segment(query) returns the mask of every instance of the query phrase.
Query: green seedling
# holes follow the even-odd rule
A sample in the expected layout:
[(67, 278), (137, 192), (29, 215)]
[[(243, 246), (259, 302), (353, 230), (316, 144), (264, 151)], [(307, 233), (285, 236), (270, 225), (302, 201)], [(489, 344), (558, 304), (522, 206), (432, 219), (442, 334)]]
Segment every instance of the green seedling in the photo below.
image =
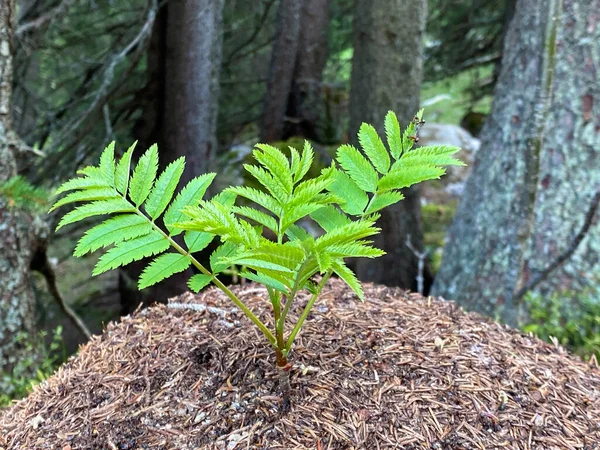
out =
[[(156, 145), (145, 151), (132, 171), (131, 163), (134, 143), (116, 163), (113, 142), (102, 153), (99, 166), (86, 167), (78, 172), (80, 176), (64, 183), (56, 193), (71, 192), (55, 203), (52, 209), (75, 202), (84, 203), (64, 215), (57, 229), (93, 216), (110, 215), (114, 216), (88, 230), (79, 241), (74, 254), (79, 257), (102, 248), (111, 247), (100, 258), (93, 272), (97, 275), (144, 258), (153, 258), (139, 278), (139, 288), (144, 289), (192, 266), (197, 273), (189, 278), (189, 288), (196, 293), (211, 283), (223, 291), (260, 331), (273, 349), (283, 392), (289, 391), (290, 352), (301, 328), (329, 278), (334, 275), (343, 280), (362, 301), (364, 296), (360, 283), (345, 262), (346, 258), (374, 258), (383, 255), (383, 251), (374, 247), (369, 239), (381, 231), (376, 225), (381, 210), (402, 200), (402, 189), (426, 180), (437, 179), (445, 173), (444, 165), (463, 165), (451, 156), (460, 148), (448, 146), (413, 147), (423, 117), (421, 110), (402, 134), (394, 112), (387, 113), (384, 126), (387, 138), (387, 148), (373, 126), (363, 123), (358, 134), (361, 151), (351, 145), (340, 145), (335, 161), (314, 178), (305, 179), (315, 156), (308, 141), (301, 152), (291, 147), (288, 155), (270, 145), (258, 144), (253, 152), (256, 165), (245, 165), (245, 169), (256, 179), (262, 189), (245, 186), (232, 186), (208, 200), (203, 198), (216, 174), (208, 173), (193, 179), (174, 197), (185, 163), (184, 158), (175, 159), (157, 178), (159, 157)], [(268, 293), (275, 325), (270, 328), (219, 279), (218, 275), (233, 266), (243, 268), (240, 276), (264, 285)], [(288, 325), (289, 313), (300, 291), (308, 291), (310, 297), (297, 321)], [(193, 256), (207, 247), (213, 240), (218, 240), (218, 248), (211, 254), (209, 267), (202, 264)], [(312, 235), (300, 224), (308, 216), (323, 229), (318, 238)]]

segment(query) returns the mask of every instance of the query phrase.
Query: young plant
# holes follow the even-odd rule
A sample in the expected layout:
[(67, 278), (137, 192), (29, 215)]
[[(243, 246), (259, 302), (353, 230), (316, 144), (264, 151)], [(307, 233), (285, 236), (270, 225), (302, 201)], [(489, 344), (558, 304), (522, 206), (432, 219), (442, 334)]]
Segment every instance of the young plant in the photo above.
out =
[[(244, 165), (246, 169), (264, 189), (233, 185), (207, 201), (203, 197), (216, 174), (208, 173), (191, 180), (173, 200), (185, 163), (183, 157), (174, 161), (157, 177), (158, 155), (156, 144), (143, 153), (131, 175), (131, 160), (135, 144), (128, 149), (117, 164), (114, 157), (114, 142), (105, 149), (97, 167), (86, 167), (78, 172), (81, 176), (65, 183), (58, 189), (57, 194), (73, 191), (55, 203), (52, 209), (74, 202), (85, 203), (64, 215), (57, 228), (97, 215), (115, 215), (85, 232), (73, 253), (78, 257), (105, 247), (111, 247), (99, 260), (92, 274), (96, 275), (143, 258), (154, 257), (139, 278), (139, 288), (143, 289), (192, 266), (198, 272), (189, 279), (190, 290), (197, 292), (212, 283), (222, 290), (232, 301), (260, 330), (274, 350), (283, 392), (289, 391), (288, 360), (294, 341), (328, 279), (334, 274), (346, 282), (362, 301), (363, 293), (360, 283), (345, 263), (345, 258), (358, 257), (374, 258), (385, 254), (368, 239), (380, 232), (376, 222), (382, 209), (403, 199), (401, 190), (422, 181), (438, 178), (445, 173), (443, 165), (463, 165), (452, 156), (459, 148), (447, 146), (414, 147), (418, 129), (423, 122), (421, 110), (402, 134), (395, 113), (389, 112), (384, 120), (388, 149), (383, 143), (374, 127), (365, 123), (361, 126), (358, 135), (362, 152), (351, 145), (340, 145), (335, 162), (314, 178), (305, 179), (315, 154), (307, 141), (302, 152), (290, 147), (289, 156), (269, 145), (259, 143), (252, 153), (258, 165)], [(233, 266), (244, 267), (241, 276), (264, 285), (268, 293), (275, 324), (271, 330), (226, 286), (218, 279), (218, 274)], [(288, 328), (288, 316), (297, 295), (303, 289), (312, 294), (298, 320)], [(220, 246), (211, 254), (209, 268), (203, 265), (192, 255), (204, 249), (217, 238)], [(298, 222), (309, 215), (322, 229), (322, 234), (314, 238)]]

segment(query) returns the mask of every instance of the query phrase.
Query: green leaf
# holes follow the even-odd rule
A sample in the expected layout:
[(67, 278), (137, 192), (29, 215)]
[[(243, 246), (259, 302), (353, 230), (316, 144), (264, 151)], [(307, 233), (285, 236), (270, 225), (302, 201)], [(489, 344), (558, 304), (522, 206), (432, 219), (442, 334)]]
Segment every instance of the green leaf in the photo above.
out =
[(248, 279), (257, 282), (274, 289), (280, 292), (287, 293), (288, 289), (283, 283), (267, 275), (260, 273), (254, 273), (247, 271), (243, 271), (240, 273), (240, 277)]
[(334, 177), (334, 182), (329, 186), (328, 190), (345, 201), (340, 206), (341, 209), (348, 214), (355, 215), (362, 215), (365, 208), (369, 201), (368, 195), (343, 171), (336, 171)]
[(297, 182), (303, 179), (308, 172), (313, 163), (314, 157), (314, 151), (312, 146), (309, 141), (305, 141), (302, 153), (300, 160), (298, 169), (294, 176), (294, 181)]
[(374, 195), (365, 213), (366, 214), (371, 214), (400, 201), (404, 198), (403, 194), (397, 191), (389, 191), (385, 192), (381, 192)]
[(115, 141), (113, 141), (105, 148), (100, 158), (100, 162), (99, 167), (103, 177), (108, 181), (111, 186), (114, 185), (115, 167), (114, 148), (115, 150)]
[(219, 203), (228, 208), (232, 208), (234, 204), (237, 197), (238, 196), (234, 193), (229, 191), (222, 191), (222, 192), (214, 196), (211, 200), (211, 201)]
[(446, 172), (443, 168), (427, 165), (422, 166), (416, 166), (405, 168), (401, 167), (391, 171), (380, 179), (378, 185), (378, 190), (381, 191), (393, 190), (409, 187), (420, 182), (433, 179), (438, 179)]
[(103, 175), (103, 173), (99, 166), (87, 166), (77, 171), (77, 174), (87, 176), (91, 178), (95, 178), (101, 180), (106, 183), (110, 185), (110, 182)]
[(63, 216), (56, 229), (57, 231), (64, 226), (93, 216), (104, 215), (121, 212), (134, 212), (135, 209), (129, 202), (122, 198), (117, 198), (113, 199), (96, 201), (80, 206)]
[(356, 293), (360, 300), (364, 301), (364, 294), (360, 283), (353, 272), (341, 261), (335, 260), (332, 264), (333, 269), (336, 274)]
[(377, 188), (378, 177), (376, 172), (372, 165), (367, 160), (356, 148), (350, 145), (341, 145), (337, 152), (337, 160), (350, 177), (359, 187), (365, 191), (374, 193)]
[(189, 279), (188, 284), (190, 290), (196, 293), (200, 292), (203, 288), (210, 284), (213, 278), (211, 276), (203, 274), (196, 274)]
[(375, 128), (371, 125), (364, 123), (360, 127), (358, 135), (359, 141), (363, 150), (375, 168), (382, 174), (388, 173), (390, 166), (390, 160), (388, 152), (380, 138)]
[(184, 238), (187, 248), (190, 253), (198, 252), (204, 249), (211, 243), (215, 236), (215, 235), (210, 233), (199, 231), (186, 231)]
[(361, 239), (377, 234), (381, 231), (380, 228), (374, 226), (374, 222), (367, 220), (361, 220), (359, 221), (354, 221), (344, 226), (336, 228), (319, 237), (315, 243), (315, 250), (320, 251), (334, 244), (341, 244)]
[(216, 175), (215, 173), (207, 173), (191, 180), (180, 192), (168, 208), (162, 220), (172, 236), (180, 234), (183, 230), (174, 227), (173, 224), (177, 223), (184, 219), (183, 209), (187, 206), (196, 206), (203, 197), (206, 191)]
[(282, 213), (282, 208), (275, 198), (266, 193), (250, 187), (242, 186), (237, 187), (229, 187), (227, 191), (252, 201), (268, 210), (270, 212), (279, 217)]
[(291, 193), (293, 186), (293, 179), (288, 160), (284, 154), (278, 148), (265, 144), (257, 144), (253, 154), (254, 158), (268, 170), (279, 182), (284, 188), (289, 195)]
[(129, 192), (131, 200), (139, 207), (146, 199), (150, 193), (150, 192), (155, 180), (158, 168), (158, 158), (157, 145), (154, 144), (143, 154), (134, 170), (129, 187)]
[(115, 268), (126, 265), (132, 262), (164, 252), (170, 247), (170, 243), (162, 234), (155, 230), (147, 235), (119, 243), (100, 258), (93, 271), (94, 276)]
[(185, 159), (180, 157), (167, 166), (159, 177), (151, 191), (145, 204), (146, 213), (154, 220), (162, 214), (171, 200), (185, 168)]
[(401, 159), (394, 164), (395, 167), (405, 167), (411, 165), (444, 165), (465, 166), (466, 164), (459, 160), (451, 157), (461, 149), (459, 147), (451, 146), (426, 146), (424, 147), (420, 147), (402, 155)]
[(225, 260), (229, 262), (228, 266), (234, 265), (246, 266), (256, 270), (262, 269), (266, 269), (279, 272), (288, 273), (294, 273), (289, 269), (281, 265), (265, 260), (261, 259), (247, 258), (240, 258), (236, 257)]
[(352, 221), (349, 218), (332, 205), (328, 205), (319, 209), (315, 211), (310, 215), (312, 219), (316, 221), (326, 232), (348, 224)]
[(210, 259), (210, 264), (212, 272), (216, 274), (230, 267), (233, 264), (221, 261), (224, 258), (230, 258), (234, 256), (237, 252), (238, 246), (231, 242), (226, 242), (221, 245), (211, 254)]
[(271, 230), (277, 233), (278, 227), (277, 221), (271, 216), (263, 212), (256, 209), (244, 206), (234, 206), (232, 209), (233, 212), (239, 215), (249, 218)]
[(280, 203), (286, 203), (289, 199), (291, 192), (282, 184), (280, 180), (261, 167), (244, 164), (244, 168), (265, 188), (266, 188), (271, 195)]
[(128, 188), (131, 161), (133, 152), (138, 141), (135, 141), (123, 155), (117, 165), (115, 172), (115, 184), (116, 188), (121, 194), (126, 195)]
[(330, 269), (333, 261), (331, 257), (328, 253), (324, 252), (317, 251), (314, 255), (316, 259), (319, 270), (322, 273), (324, 273)]
[(414, 146), (416, 142), (417, 134), (417, 129), (414, 121), (411, 121), (405, 130), (402, 136), (402, 148), (403, 153), (409, 152)]
[(291, 241), (303, 241), (307, 239), (312, 239), (312, 236), (302, 228), (296, 225), (290, 225), (285, 232), (286, 236), (288, 236)]
[(292, 199), (284, 206), (284, 209), (292, 205), (299, 205), (311, 202), (320, 202), (323, 198), (320, 194), (330, 187), (334, 180), (335, 169), (331, 170), (327, 169), (322, 176), (321, 174), (319, 177), (307, 180), (300, 183), (296, 186)]
[(171, 276), (176, 273), (182, 272), (188, 268), (191, 263), (189, 257), (187, 256), (176, 253), (167, 253), (159, 256), (152, 261), (144, 270), (138, 282), (138, 287), (140, 290), (153, 285)]
[(183, 212), (191, 219), (190, 221), (173, 225), (189, 230), (204, 231), (218, 235), (224, 240), (233, 240), (238, 243), (249, 243), (254, 239), (255, 231), (250, 225), (244, 226), (242, 220), (238, 220), (229, 209), (219, 203), (212, 201), (201, 201), (199, 206), (185, 208)]
[(294, 224), (299, 220), (311, 214), (322, 207), (322, 204), (318, 203), (306, 203), (295, 206), (284, 214), (282, 220), (282, 229), (279, 231), (284, 232), (290, 226)]
[(389, 111), (386, 115), (384, 125), (386, 133), (387, 140), (390, 152), (395, 159), (399, 158), (403, 150), (402, 145), (402, 139), (401, 135), (400, 126), (396, 115), (393, 111)]
[(353, 242), (341, 244), (334, 244), (326, 248), (327, 253), (336, 258), (360, 257), (373, 258), (383, 256), (385, 252), (366, 244), (368, 243), (363, 241), (356, 242)]
[(106, 180), (100, 178), (84, 177), (78, 177), (70, 180), (64, 183), (55, 191), (55, 195), (57, 196), (67, 191), (74, 190), (81, 190), (93, 188), (112, 188)]
[(71, 193), (55, 203), (49, 211), (50, 212), (66, 204), (77, 202), (86, 202), (100, 200), (106, 200), (120, 198), (120, 195), (112, 188), (102, 187), (104, 188), (92, 188)]
[(296, 148), (289, 146), (290, 156), (290, 170), (293, 176), (293, 179), (294, 183), (298, 181), (297, 176), (299, 172), (300, 168), (300, 158), (301, 160), (300, 154)]
[(152, 230), (152, 226), (145, 217), (135, 214), (125, 214), (109, 219), (87, 231), (79, 241), (74, 253), (75, 256), (80, 257), (89, 252), (97, 251), (97, 249), (123, 241), (149, 234)]

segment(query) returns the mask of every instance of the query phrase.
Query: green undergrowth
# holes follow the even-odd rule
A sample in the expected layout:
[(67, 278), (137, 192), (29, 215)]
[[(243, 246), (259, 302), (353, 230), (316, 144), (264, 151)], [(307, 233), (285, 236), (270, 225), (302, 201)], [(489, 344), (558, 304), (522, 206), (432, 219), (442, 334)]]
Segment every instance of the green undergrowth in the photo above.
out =
[(58, 326), (49, 338), (46, 331), (40, 331), (33, 339), (24, 333), (19, 334), (16, 339), (20, 345), (26, 348), (25, 354), (30, 356), (18, 360), (11, 372), (0, 372), (0, 408), (8, 406), (12, 401), (22, 398), (28, 395), (36, 385), (48, 378), (66, 359), (66, 355), (62, 338), (62, 327)]
[(600, 361), (600, 287), (594, 287), (581, 292), (571, 291), (566, 291), (554, 293), (548, 296), (543, 296), (539, 294), (530, 294), (525, 297), (525, 304), (529, 315), (528, 323), (522, 326), (523, 331), (532, 333), (544, 340), (550, 342), (555, 341), (564, 347), (587, 360), (594, 355)]

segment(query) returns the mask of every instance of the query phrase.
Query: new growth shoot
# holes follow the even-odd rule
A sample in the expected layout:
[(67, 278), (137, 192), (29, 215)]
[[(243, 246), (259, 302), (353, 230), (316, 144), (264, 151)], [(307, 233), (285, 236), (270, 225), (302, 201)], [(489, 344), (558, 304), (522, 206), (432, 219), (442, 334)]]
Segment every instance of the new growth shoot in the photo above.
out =
[[(56, 194), (69, 193), (55, 203), (51, 210), (75, 202), (84, 203), (64, 215), (57, 229), (93, 216), (112, 215), (108, 219), (88, 230), (78, 243), (74, 255), (79, 257), (102, 248), (110, 247), (100, 258), (92, 274), (96, 275), (143, 258), (153, 257), (139, 279), (139, 290), (192, 267), (197, 273), (189, 279), (189, 288), (196, 293), (211, 283), (221, 289), (261, 332), (274, 350), (284, 392), (289, 389), (288, 360), (296, 337), (329, 278), (334, 275), (346, 282), (362, 301), (363, 293), (360, 283), (345, 262), (346, 258), (383, 256), (383, 251), (374, 247), (369, 239), (381, 230), (375, 225), (381, 210), (402, 200), (401, 190), (423, 181), (438, 178), (445, 173), (444, 165), (463, 165), (451, 156), (460, 148), (448, 146), (413, 147), (423, 114), (421, 110), (402, 134), (396, 115), (388, 111), (384, 126), (387, 139), (387, 149), (373, 125), (362, 124), (358, 136), (362, 151), (351, 145), (340, 145), (334, 162), (316, 177), (306, 179), (315, 154), (307, 141), (301, 152), (291, 147), (288, 155), (269, 145), (258, 143), (252, 153), (257, 164), (244, 166), (263, 188), (232, 186), (209, 199), (203, 198), (216, 173), (203, 174), (192, 180), (174, 197), (185, 163), (184, 158), (175, 159), (157, 178), (159, 157), (156, 145), (149, 148), (132, 168), (133, 144), (116, 163), (113, 142), (103, 152), (98, 166), (87, 167), (77, 172), (80, 176), (65, 182)], [(217, 276), (233, 266), (244, 267), (241, 276), (265, 286), (270, 300), (275, 326), (269, 329)], [(296, 323), (289, 323), (289, 313), (300, 291), (308, 291), (310, 298)], [(193, 256), (208, 246), (215, 239), (219, 245), (211, 255), (209, 267), (203, 265)], [(322, 228), (322, 234), (316, 238), (303, 228), (300, 220), (309, 217)]]

